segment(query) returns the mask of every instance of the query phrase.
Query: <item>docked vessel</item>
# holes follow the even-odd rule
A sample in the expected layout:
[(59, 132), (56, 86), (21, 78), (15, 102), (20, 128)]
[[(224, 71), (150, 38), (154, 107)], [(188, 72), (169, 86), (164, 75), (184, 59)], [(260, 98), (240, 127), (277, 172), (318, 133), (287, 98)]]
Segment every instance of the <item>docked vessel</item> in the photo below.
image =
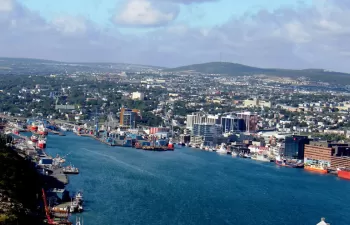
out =
[(338, 177), (346, 179), (349, 179), (350, 181), (350, 168), (337, 168), (337, 173)]
[(227, 152), (226, 147), (224, 143), (222, 143), (220, 147), (216, 152), (219, 154), (227, 154)]
[(257, 154), (251, 157), (251, 158), (258, 161), (266, 162), (270, 162), (270, 160), (267, 155), (259, 154)]
[(62, 170), (63, 173), (66, 174), (79, 174), (79, 169), (71, 165), (70, 166), (64, 167)]
[(48, 133), (47, 127), (46, 129), (44, 125), (45, 124), (40, 124), (37, 129), (37, 133), (41, 135), (47, 135)]
[(30, 138), (30, 140), (34, 143), (38, 142), (38, 137), (36, 135), (32, 135)]
[(304, 167), (304, 169), (308, 171), (315, 172), (323, 174), (327, 174), (328, 173), (328, 169), (325, 166), (321, 165), (317, 164), (319, 165), (309, 164), (305, 164)]
[(37, 147), (41, 149), (47, 148), (46, 147), (46, 140), (44, 139), (39, 139), (37, 143)]
[(174, 144), (171, 142), (169, 142), (167, 146), (167, 150), (172, 151), (174, 151)]
[(289, 161), (285, 159), (280, 156), (276, 156), (276, 158), (275, 163), (280, 166), (294, 168), (302, 168), (304, 167), (304, 163), (297, 161)]

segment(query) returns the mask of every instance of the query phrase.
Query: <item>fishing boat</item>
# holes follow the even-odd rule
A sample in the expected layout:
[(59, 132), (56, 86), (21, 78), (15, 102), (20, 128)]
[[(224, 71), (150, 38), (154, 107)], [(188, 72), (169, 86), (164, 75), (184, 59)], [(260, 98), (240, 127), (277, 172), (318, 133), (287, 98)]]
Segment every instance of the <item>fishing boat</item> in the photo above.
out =
[(341, 178), (348, 179), (350, 180), (350, 168), (346, 168), (342, 167), (344, 168), (337, 168), (337, 176)]
[(315, 172), (323, 174), (327, 174), (328, 172), (328, 171), (327, 167), (324, 166), (320, 164), (305, 164), (304, 167), (304, 169), (308, 171)]

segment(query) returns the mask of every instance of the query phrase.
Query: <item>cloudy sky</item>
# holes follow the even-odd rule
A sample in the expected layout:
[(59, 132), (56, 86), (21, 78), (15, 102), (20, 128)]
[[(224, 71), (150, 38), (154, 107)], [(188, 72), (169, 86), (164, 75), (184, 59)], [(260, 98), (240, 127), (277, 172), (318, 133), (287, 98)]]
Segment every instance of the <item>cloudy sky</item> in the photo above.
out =
[(0, 0), (0, 56), (15, 57), (26, 57), (78, 62), (121, 62), (165, 66), (169, 67), (220, 60), (220, 54), (223, 61), (241, 63), (254, 66), (288, 68), (320, 68), (350, 72), (350, 43), (350, 0), (179, 0)]

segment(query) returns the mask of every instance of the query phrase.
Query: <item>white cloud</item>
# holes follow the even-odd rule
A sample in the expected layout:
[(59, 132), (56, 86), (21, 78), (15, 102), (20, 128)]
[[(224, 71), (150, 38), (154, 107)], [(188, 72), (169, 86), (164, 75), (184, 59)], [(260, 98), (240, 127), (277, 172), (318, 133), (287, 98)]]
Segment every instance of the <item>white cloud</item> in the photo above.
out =
[(11, 0), (0, 0), (0, 13), (3, 12), (10, 12), (12, 11), (14, 6), (14, 2)]
[(166, 24), (175, 19), (176, 15), (175, 11), (163, 10), (161, 8), (157, 8), (151, 1), (147, 0), (129, 0), (125, 5), (121, 11), (115, 17), (115, 22), (121, 24), (127, 25), (146, 26), (154, 26)]
[(73, 34), (82, 33), (86, 32), (87, 28), (85, 21), (83, 18), (74, 17), (70, 16), (62, 16), (55, 18), (52, 22), (52, 24), (56, 29), (64, 34), (68, 34), (66, 35)]

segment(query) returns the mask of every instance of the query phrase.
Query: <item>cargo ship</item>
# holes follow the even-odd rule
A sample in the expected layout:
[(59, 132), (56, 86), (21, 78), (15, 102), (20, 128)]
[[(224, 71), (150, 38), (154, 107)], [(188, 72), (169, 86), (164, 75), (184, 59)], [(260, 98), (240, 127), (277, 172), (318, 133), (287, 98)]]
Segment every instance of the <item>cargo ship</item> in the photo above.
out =
[(328, 169), (324, 166), (322, 165), (306, 164), (304, 165), (304, 169), (308, 171), (315, 172), (323, 174), (327, 174), (328, 173)]
[(350, 181), (350, 168), (337, 168), (337, 173), (338, 177), (346, 179), (349, 179)]
[(302, 168), (304, 167), (304, 163), (298, 161), (292, 162), (294, 161), (289, 161), (285, 159), (284, 160), (281, 156), (277, 156), (275, 160), (276, 165), (285, 167), (296, 168)]

